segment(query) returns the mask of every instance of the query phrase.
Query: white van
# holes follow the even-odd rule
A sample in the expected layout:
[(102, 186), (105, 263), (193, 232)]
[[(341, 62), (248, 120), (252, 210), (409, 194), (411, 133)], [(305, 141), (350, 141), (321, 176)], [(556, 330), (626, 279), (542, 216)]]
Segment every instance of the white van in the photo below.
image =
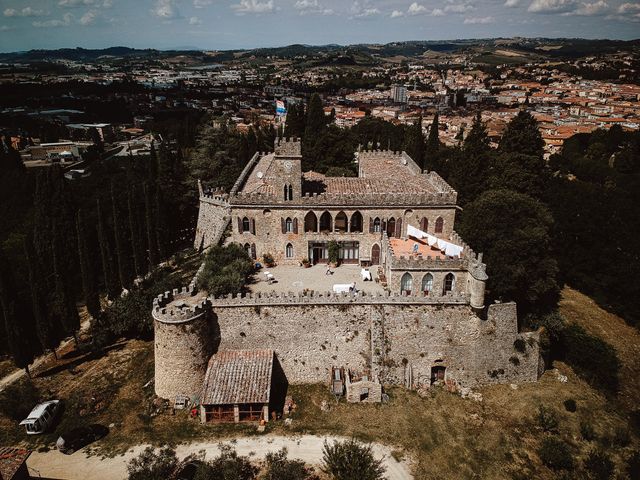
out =
[(51, 425), (58, 413), (61, 407), (60, 400), (53, 400), (41, 403), (35, 406), (27, 418), (21, 422), (20, 425), (25, 425), (26, 429), (26, 433), (31, 435), (36, 434), (40, 434), (46, 431)]

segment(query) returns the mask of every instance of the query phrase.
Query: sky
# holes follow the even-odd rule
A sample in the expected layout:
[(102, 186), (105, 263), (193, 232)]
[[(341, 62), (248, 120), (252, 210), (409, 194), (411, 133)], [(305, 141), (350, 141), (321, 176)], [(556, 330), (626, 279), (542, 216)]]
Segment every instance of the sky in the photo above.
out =
[(68, 47), (101, 48), (112, 46), (166, 49), (178, 48), (227, 49), (281, 46), (296, 43), (319, 45), (328, 44), (387, 43), (395, 41), (506, 37), (570, 37), (626, 39), (640, 38), (640, 3), (624, 0), (309, 0), (0, 0), (0, 52), (20, 51), (38, 48), (51, 49)]

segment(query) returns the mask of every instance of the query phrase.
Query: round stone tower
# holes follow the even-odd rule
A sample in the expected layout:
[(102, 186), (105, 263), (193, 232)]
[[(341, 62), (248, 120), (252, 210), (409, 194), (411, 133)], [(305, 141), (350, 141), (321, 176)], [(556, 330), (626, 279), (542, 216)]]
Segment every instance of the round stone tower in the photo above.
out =
[(200, 395), (209, 358), (213, 354), (215, 337), (210, 303), (204, 293), (199, 293), (191, 286), (181, 290), (175, 289), (171, 292), (166, 292), (154, 299), (152, 314), (154, 321), (155, 353), (155, 392), (160, 398), (173, 399), (179, 395), (196, 396)]
[(469, 271), (470, 275), (470, 301), (471, 307), (477, 310), (480, 310), (484, 308), (484, 302), (486, 283), (488, 279), (486, 272), (486, 265), (482, 261), (483, 254), (479, 253), (475, 261), (472, 262), (472, 265)]

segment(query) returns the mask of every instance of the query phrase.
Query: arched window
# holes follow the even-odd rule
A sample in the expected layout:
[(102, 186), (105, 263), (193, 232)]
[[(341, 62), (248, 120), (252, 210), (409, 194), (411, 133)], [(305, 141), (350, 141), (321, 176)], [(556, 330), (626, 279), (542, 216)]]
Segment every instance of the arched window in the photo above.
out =
[(246, 217), (245, 216), (242, 220), (242, 233), (246, 232), (250, 232), (251, 229), (250, 224), (250, 220)]
[(373, 222), (373, 232), (377, 233), (381, 232), (381, 223), (380, 218), (376, 217)]
[(394, 218), (390, 218), (387, 223), (387, 229), (386, 229), (388, 237), (394, 237), (395, 235), (395, 231), (396, 221)]
[(288, 243), (285, 250), (286, 258), (293, 258), (294, 254), (293, 247), (291, 243)]
[(441, 216), (436, 219), (435, 226), (435, 233), (442, 233), (443, 231), (444, 221)]
[(318, 230), (318, 222), (317, 217), (314, 212), (308, 212), (305, 217), (304, 224), (304, 231), (307, 232), (317, 232)]
[(243, 247), (249, 256), (251, 257), (251, 245), (249, 243), (245, 243)]
[(412, 290), (412, 286), (413, 280), (412, 275), (409, 273), (405, 273), (401, 278), (401, 293), (404, 294), (410, 295)]
[(291, 218), (286, 218), (285, 223), (285, 232), (288, 233), (292, 233), (293, 231), (293, 222)]
[(420, 221), (420, 230), (424, 232), (427, 232), (428, 230), (428, 220), (426, 217), (422, 217)]
[(352, 214), (350, 226), (350, 231), (353, 232), (362, 232), (363, 230), (363, 218), (362, 214), (358, 211), (357, 211)]
[(343, 212), (339, 212), (335, 218), (334, 227), (336, 232), (346, 232), (347, 230), (348, 220), (346, 214)]
[(433, 285), (433, 275), (430, 273), (426, 273), (428, 274), (425, 274), (422, 280), (422, 290), (425, 295), (430, 295), (428, 294), (432, 291)]
[(285, 184), (284, 187), (284, 199), (285, 201), (289, 201), (293, 200), (293, 190), (292, 185), (288, 184)]
[(326, 211), (321, 215), (320, 220), (320, 231), (323, 232), (328, 232), (332, 231), (332, 218), (331, 214), (327, 211)]
[(453, 273), (449, 273), (445, 276), (443, 290), (443, 294), (447, 294), (445, 293), (450, 292), (455, 288), (455, 277)]

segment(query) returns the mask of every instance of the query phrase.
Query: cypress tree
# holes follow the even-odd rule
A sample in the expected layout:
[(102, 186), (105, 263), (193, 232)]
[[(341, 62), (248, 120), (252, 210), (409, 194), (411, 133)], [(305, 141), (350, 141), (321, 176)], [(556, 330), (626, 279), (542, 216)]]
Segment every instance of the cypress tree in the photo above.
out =
[(155, 228), (157, 251), (160, 260), (164, 260), (167, 256), (165, 240), (167, 232), (166, 231), (165, 213), (163, 208), (162, 195), (161, 191), (158, 185), (156, 185), (154, 191), (155, 209)]
[(108, 298), (115, 299), (119, 292), (113, 268), (113, 261), (105, 224), (101, 206), (99, 198), (97, 201), (98, 233), (98, 238), (100, 250), (103, 276), (105, 288)]
[(422, 131), (422, 116), (420, 115), (419, 119), (407, 129), (404, 149), (407, 153), (415, 162), (419, 166), (423, 166), (424, 148), (424, 144), (425, 140)]
[(63, 249), (62, 244), (63, 237), (57, 233), (60, 231), (54, 226), (53, 260), (54, 270), (54, 285), (53, 308), (56, 312), (65, 333), (73, 336), (77, 346), (78, 340), (77, 333), (80, 328), (80, 319), (70, 285), (70, 280), (68, 276), (68, 271), (65, 267), (61, 253)]
[(439, 116), (437, 111), (430, 127), (425, 150), (425, 170), (432, 169), (437, 166), (437, 159), (440, 146), (439, 137)]
[(113, 220), (113, 229), (115, 241), (115, 245), (117, 265), (119, 282), (121, 287), (129, 289), (131, 280), (128, 253), (125, 248), (125, 244), (122, 238), (121, 227), (117, 203), (115, 196), (115, 191), (113, 183), (111, 186), (111, 196)]
[(134, 268), (137, 276), (143, 276), (145, 273), (145, 269), (142, 254), (142, 244), (141, 244), (139, 224), (137, 217), (137, 204), (134, 185), (129, 185), (127, 200), (129, 226), (131, 235), (131, 249), (134, 262)]
[(305, 134), (307, 136), (320, 134), (322, 130), (326, 127), (327, 121), (320, 96), (315, 92), (310, 99), (306, 117)]
[(143, 187), (145, 204), (145, 222), (148, 250), (148, 259), (150, 266), (150, 271), (154, 271), (158, 263), (157, 250), (155, 219), (151, 189), (148, 183), (145, 183)]
[(87, 310), (94, 319), (100, 318), (101, 309), (96, 277), (95, 275), (93, 261), (94, 256), (90, 246), (89, 240), (86, 233), (82, 212), (78, 211), (76, 224), (79, 259), (83, 290)]
[(30, 376), (29, 365), (33, 360), (35, 355), (35, 347), (37, 340), (28, 327), (30, 322), (24, 322), (31, 314), (18, 297), (18, 292), (16, 287), (12, 270), (2, 250), (0, 250), (0, 305), (4, 319), (7, 342), (12, 359), (17, 367), (25, 369), (26, 373)]
[(25, 258), (27, 262), (29, 283), (30, 287), (32, 304), (32, 310), (37, 337), (43, 350), (51, 350), (57, 360), (57, 354), (56, 349), (61, 339), (61, 332), (60, 325), (55, 322), (56, 316), (49, 316), (46, 301), (46, 290), (42, 283), (42, 278), (40, 265), (31, 240), (30, 238), (25, 238), (24, 243)]

